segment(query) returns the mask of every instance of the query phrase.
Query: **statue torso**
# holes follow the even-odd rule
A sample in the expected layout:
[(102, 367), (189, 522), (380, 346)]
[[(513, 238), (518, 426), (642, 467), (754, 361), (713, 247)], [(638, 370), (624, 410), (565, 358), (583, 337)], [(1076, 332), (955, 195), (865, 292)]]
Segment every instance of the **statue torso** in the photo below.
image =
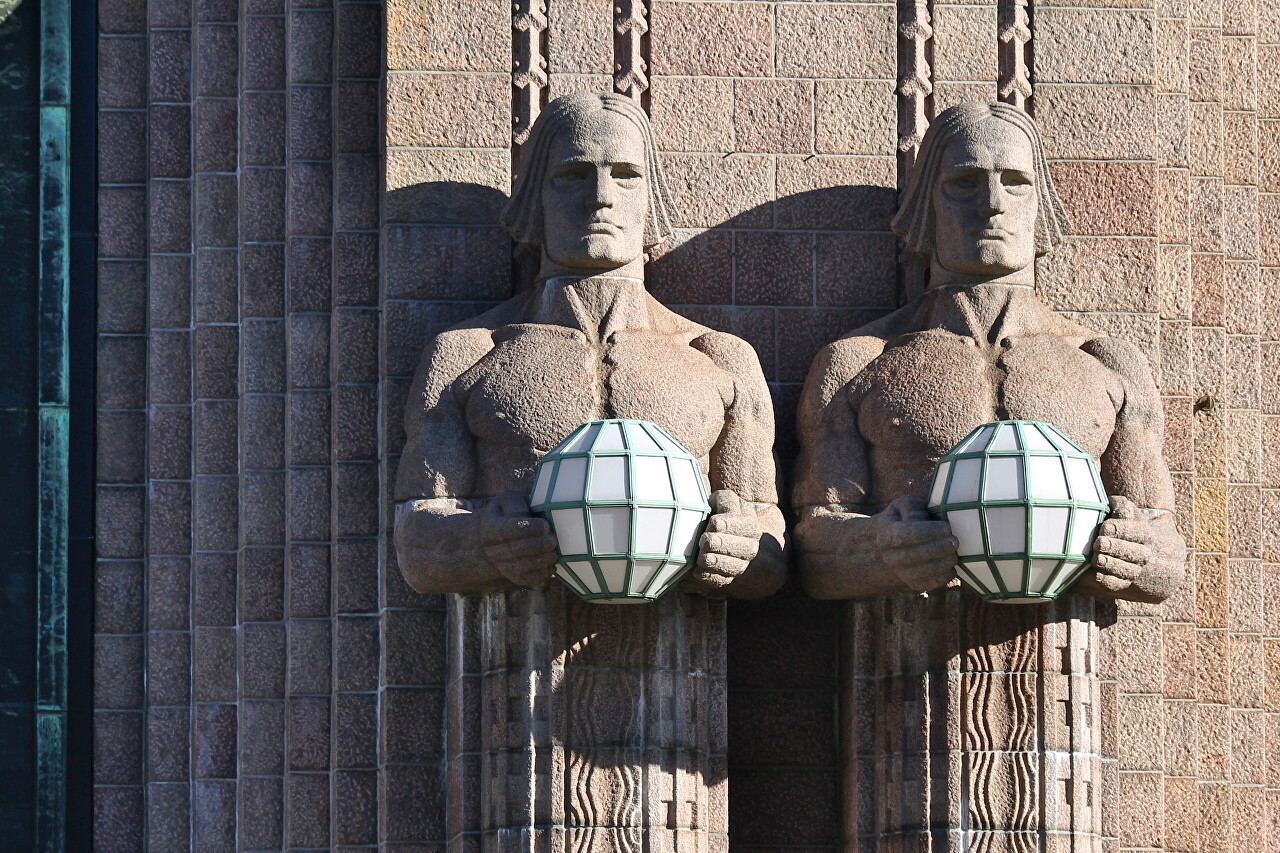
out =
[(904, 493), (924, 494), (937, 458), (946, 452), (977, 425), (1000, 419), (1026, 419), (1052, 422), (1097, 458), (1105, 451), (1115, 426), (1118, 377), (1080, 347), (1080, 340), (1049, 332), (1000, 338), (994, 343), (936, 329), (896, 337), (852, 382), (849, 389), (860, 432), (867, 444), (873, 477), (871, 503), (883, 504)]
[(468, 426), (474, 438), (482, 493), (491, 494), (506, 489), (527, 487), (537, 459), (582, 423), (603, 418), (633, 418), (657, 421), (707, 466), (709, 453), (723, 430), (726, 406), (733, 400), (733, 378), (690, 343), (702, 330), (676, 328), (670, 323), (643, 323), (634, 320), (599, 337), (567, 325), (534, 322), (510, 324), (493, 331), (493, 348), (461, 376), (457, 385)]

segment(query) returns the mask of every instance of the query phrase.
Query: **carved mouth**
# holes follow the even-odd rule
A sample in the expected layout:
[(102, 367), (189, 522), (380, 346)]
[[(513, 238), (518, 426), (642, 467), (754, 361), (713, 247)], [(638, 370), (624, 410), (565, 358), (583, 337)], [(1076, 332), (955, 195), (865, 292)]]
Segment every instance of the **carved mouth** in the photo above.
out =
[(597, 234), (612, 235), (618, 233), (619, 230), (617, 226), (611, 223), (603, 222), (590, 222), (585, 227), (585, 231), (589, 234)]

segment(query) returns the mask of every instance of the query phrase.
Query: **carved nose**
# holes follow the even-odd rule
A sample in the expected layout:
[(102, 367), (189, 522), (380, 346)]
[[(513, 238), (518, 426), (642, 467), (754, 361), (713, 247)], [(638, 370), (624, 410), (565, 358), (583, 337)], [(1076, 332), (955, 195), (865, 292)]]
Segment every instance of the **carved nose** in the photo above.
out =
[(608, 175), (597, 175), (594, 186), (594, 192), (591, 202), (592, 209), (598, 209), (612, 206), (614, 198), (612, 182)]

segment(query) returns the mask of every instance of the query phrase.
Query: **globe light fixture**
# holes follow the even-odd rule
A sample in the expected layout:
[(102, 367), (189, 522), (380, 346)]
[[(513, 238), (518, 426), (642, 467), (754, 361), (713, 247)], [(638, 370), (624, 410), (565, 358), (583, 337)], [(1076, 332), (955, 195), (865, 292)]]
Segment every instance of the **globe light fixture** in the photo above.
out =
[(530, 505), (531, 511), (549, 521), (557, 538), (560, 556), (556, 575), (583, 599), (599, 603), (645, 603), (658, 599), (681, 579), (696, 558), (699, 538), (710, 513), (708, 488), (696, 458), (657, 424), (640, 420), (608, 419), (581, 425), (539, 461)]
[(1074, 582), (1087, 567), (1090, 547), (1110, 507), (1094, 459), (1051, 424), (1034, 421), (1002, 421), (978, 427), (938, 461), (927, 503), (933, 517), (947, 520), (959, 544), (959, 574), (963, 582), (987, 601), (1011, 603), (1034, 603), (1052, 600)]

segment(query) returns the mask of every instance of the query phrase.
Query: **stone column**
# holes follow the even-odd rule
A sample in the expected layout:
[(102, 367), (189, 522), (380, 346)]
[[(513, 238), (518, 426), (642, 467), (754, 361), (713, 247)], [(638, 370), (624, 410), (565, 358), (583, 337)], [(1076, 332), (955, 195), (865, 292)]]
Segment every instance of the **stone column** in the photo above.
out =
[(1100, 684), (1095, 663), (1099, 639), (1098, 611), (1112, 611), (1089, 597), (1071, 596), (1040, 606), (986, 604), (954, 587), (928, 595), (899, 595), (847, 605), (842, 725), (845, 748), (845, 851), (972, 851), (1010, 853), (1101, 851), (1103, 835), (1098, 801), (1104, 773), (1115, 772), (1115, 759), (1101, 755)]
[(450, 595), (447, 761), (449, 851), (556, 853), (709, 853), (727, 850), (725, 603), (694, 595), (674, 593), (649, 606), (588, 605), (555, 581), (543, 588), (474, 596)]

